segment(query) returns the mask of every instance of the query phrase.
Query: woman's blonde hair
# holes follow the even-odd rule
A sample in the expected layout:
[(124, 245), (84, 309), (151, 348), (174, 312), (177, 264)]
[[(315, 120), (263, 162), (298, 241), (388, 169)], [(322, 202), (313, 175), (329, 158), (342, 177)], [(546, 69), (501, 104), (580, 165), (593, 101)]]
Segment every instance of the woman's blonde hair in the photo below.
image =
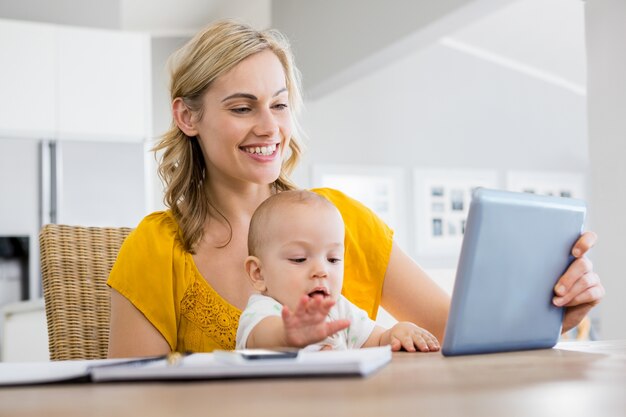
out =
[[(300, 160), (302, 147), (298, 140), (298, 125), (295, 117), (302, 104), (300, 79), (287, 39), (277, 30), (258, 31), (247, 25), (230, 20), (220, 20), (204, 29), (170, 57), (169, 63), (171, 79), (170, 89), (171, 99), (181, 98), (186, 106), (201, 118), (203, 113), (202, 100), (204, 93), (215, 79), (226, 73), (247, 57), (268, 49), (276, 55), (283, 66), (289, 98), (289, 106), (294, 124), (293, 133), (289, 143), (290, 153), (283, 161), (278, 179), (272, 185), (275, 191), (283, 191), (297, 188), (288, 176)], [(181, 237), (185, 250), (193, 253), (203, 236), (204, 224), (211, 211), (222, 217), (231, 230), (231, 234), (225, 246), (229, 243), (232, 236), (232, 228), (227, 218), (215, 207), (204, 183), (207, 178), (204, 157), (196, 137), (189, 137), (172, 121), (171, 127), (154, 148), (154, 152), (163, 151), (159, 164), (158, 172), (165, 185), (164, 202), (171, 210), (181, 230)]]

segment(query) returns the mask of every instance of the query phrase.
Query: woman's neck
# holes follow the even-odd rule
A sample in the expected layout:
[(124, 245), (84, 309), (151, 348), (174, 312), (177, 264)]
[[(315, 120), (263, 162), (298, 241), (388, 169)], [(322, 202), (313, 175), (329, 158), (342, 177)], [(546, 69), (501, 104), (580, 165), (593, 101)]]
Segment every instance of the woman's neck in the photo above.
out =
[(220, 182), (208, 182), (206, 185), (209, 192), (211, 205), (231, 222), (247, 224), (257, 207), (272, 194), (272, 187), (269, 185), (264, 185), (248, 183), (237, 186), (228, 183)]

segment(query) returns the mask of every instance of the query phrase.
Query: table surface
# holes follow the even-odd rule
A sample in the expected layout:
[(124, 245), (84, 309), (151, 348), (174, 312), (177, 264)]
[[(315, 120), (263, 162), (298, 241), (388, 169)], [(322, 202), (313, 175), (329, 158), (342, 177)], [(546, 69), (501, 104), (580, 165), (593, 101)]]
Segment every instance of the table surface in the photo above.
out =
[(612, 341), (563, 343), (552, 349), (445, 358), (439, 353), (394, 353), (391, 364), (369, 377), (260, 379), (250, 380), (89, 384), (70, 384), (0, 388), (0, 416), (148, 416), (152, 417), (167, 416), (273, 416), (408, 416), (412, 415), (479, 416), (568, 416), (607, 417), (626, 416), (626, 340)]

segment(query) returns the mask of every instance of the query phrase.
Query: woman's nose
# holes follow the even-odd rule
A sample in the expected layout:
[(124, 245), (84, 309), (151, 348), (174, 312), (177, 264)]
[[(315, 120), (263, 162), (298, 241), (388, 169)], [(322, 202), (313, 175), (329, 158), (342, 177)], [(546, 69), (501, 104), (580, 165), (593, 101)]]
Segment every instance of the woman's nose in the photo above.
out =
[(260, 136), (274, 137), (278, 130), (278, 123), (275, 116), (270, 109), (266, 109), (260, 112), (259, 112), (254, 131), (255, 135)]

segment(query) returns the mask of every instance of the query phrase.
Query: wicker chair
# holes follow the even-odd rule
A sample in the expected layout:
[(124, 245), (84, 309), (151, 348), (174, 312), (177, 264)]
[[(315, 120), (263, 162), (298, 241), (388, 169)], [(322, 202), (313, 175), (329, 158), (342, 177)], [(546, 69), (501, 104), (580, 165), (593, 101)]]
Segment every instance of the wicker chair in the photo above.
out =
[(109, 333), (110, 297), (106, 281), (123, 241), (132, 229), (126, 228), (104, 228), (71, 226), (50, 224), (42, 228), (39, 239), (40, 247), (42, 282), (48, 329), (50, 360), (94, 359), (105, 358), (107, 354)]

